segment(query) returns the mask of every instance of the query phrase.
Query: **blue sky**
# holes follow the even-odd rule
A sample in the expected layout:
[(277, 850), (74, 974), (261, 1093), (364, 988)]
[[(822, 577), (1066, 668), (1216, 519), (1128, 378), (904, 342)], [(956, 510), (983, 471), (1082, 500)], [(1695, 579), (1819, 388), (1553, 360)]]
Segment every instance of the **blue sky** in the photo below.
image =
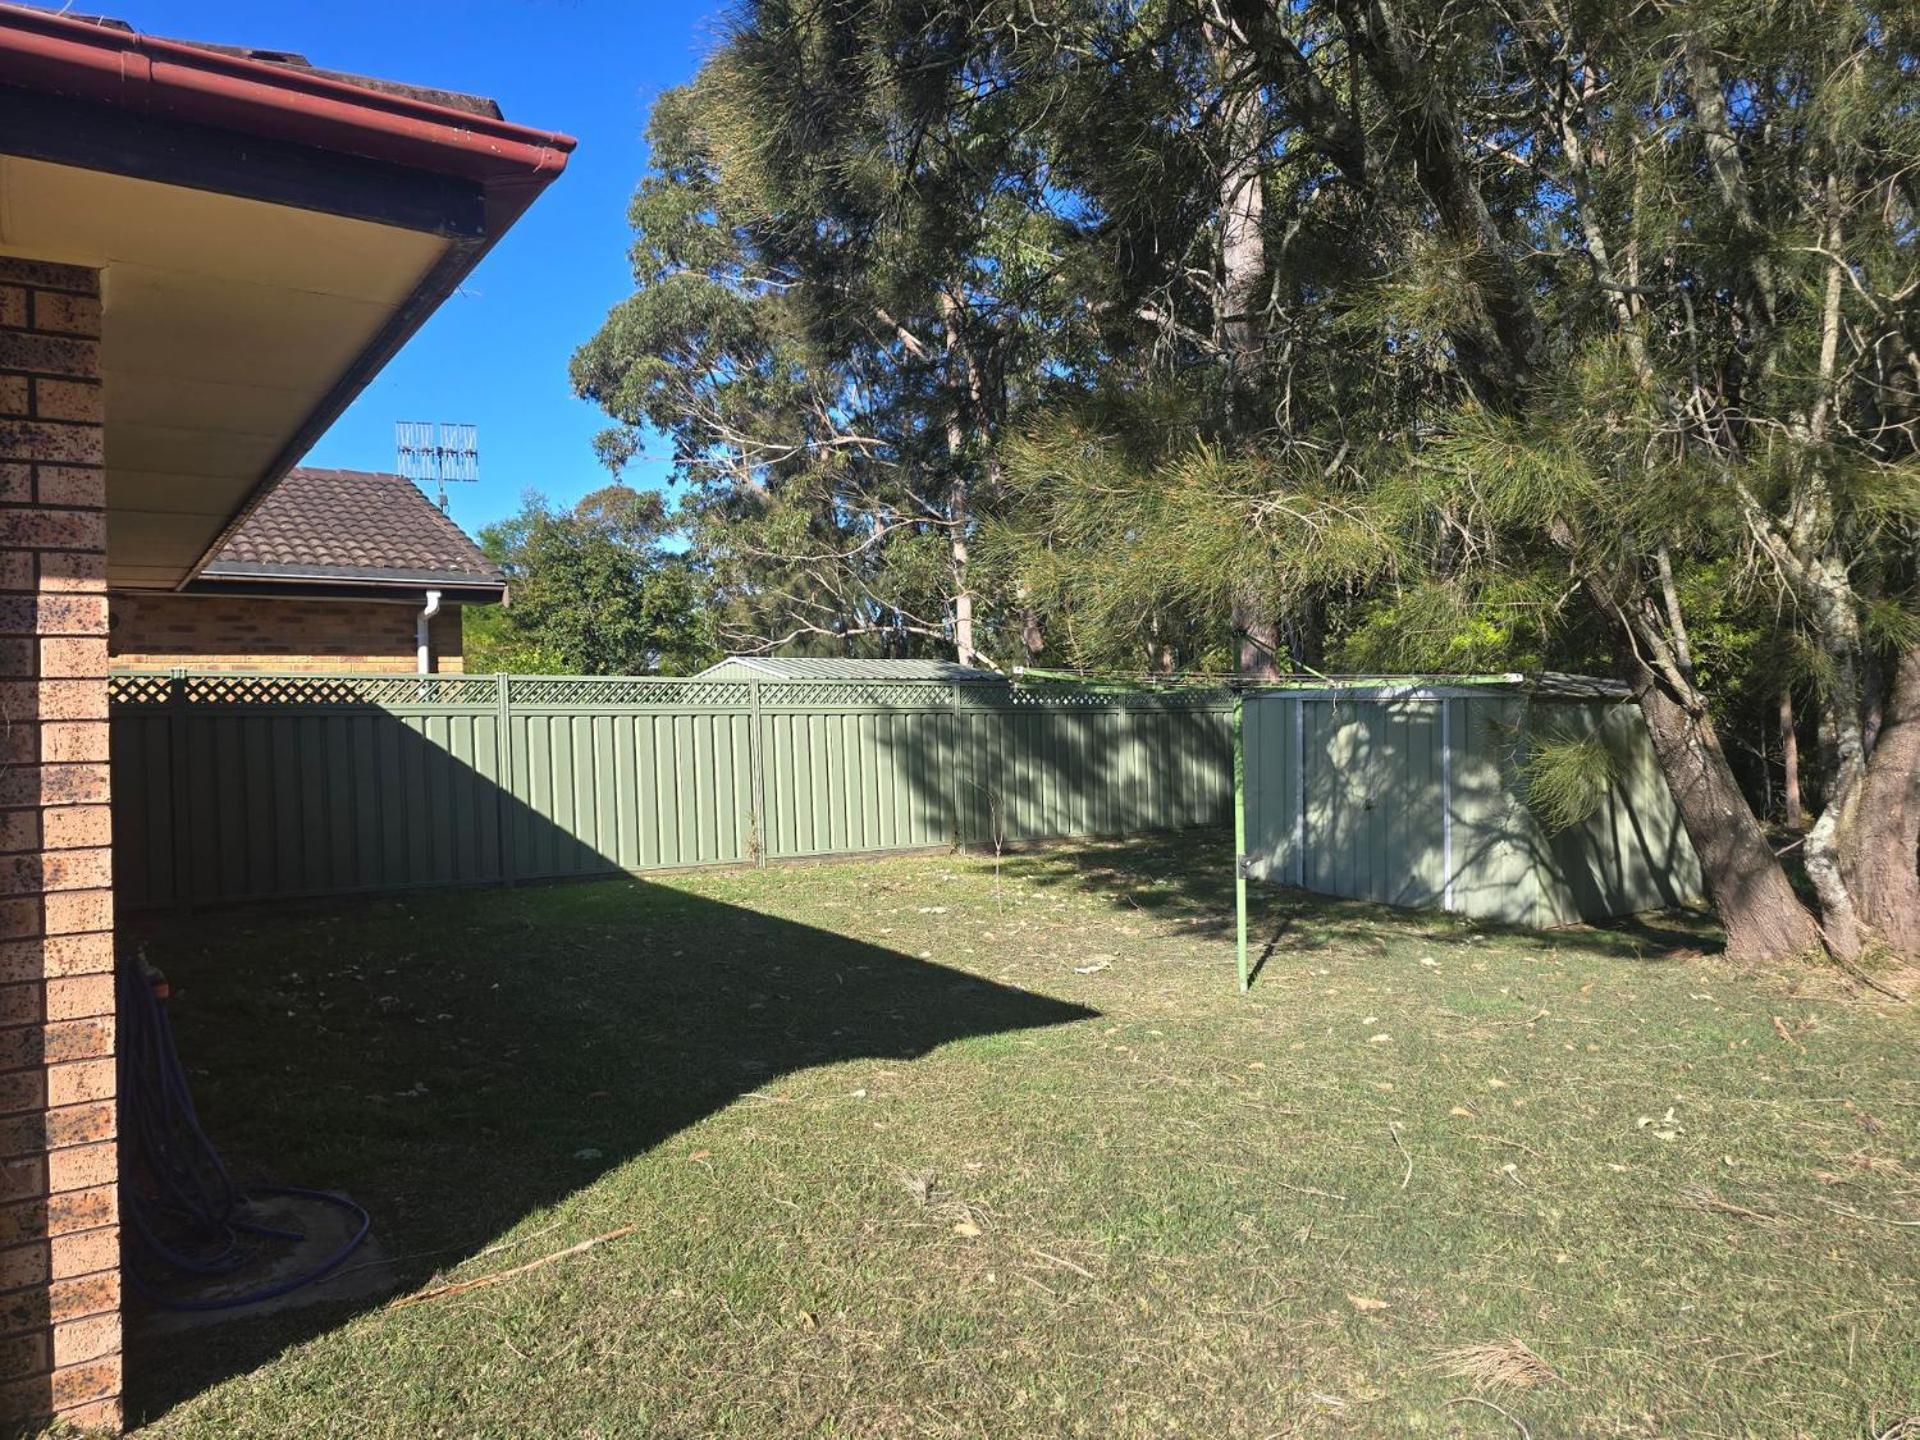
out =
[[(469, 531), (515, 510), (528, 488), (566, 502), (607, 481), (589, 446), (605, 417), (572, 396), (566, 379), (569, 355), (628, 289), (626, 205), (646, 161), (643, 132), (649, 107), (660, 91), (689, 79), (717, 33), (717, 0), (279, 0), (103, 0), (98, 7), (151, 34), (297, 51), (319, 66), (491, 95), (511, 121), (574, 135), (580, 142), (567, 170), (311, 452), (311, 463), (352, 468), (392, 469), (394, 420), (472, 420), (479, 428), (482, 479), (450, 490), (452, 515)], [(642, 463), (628, 475), (635, 484), (659, 484), (664, 468)]]

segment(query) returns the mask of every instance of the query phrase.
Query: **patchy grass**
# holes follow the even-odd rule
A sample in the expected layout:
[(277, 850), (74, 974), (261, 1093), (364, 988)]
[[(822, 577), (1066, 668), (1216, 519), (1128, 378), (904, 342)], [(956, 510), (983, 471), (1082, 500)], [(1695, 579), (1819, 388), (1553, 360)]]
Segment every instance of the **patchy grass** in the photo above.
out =
[(400, 1309), (313, 1310), (133, 1349), (134, 1414), (158, 1436), (979, 1436), (1058, 1435), (1863, 1436), (1894, 1432), (1920, 1410), (1920, 1080), (1913, 1013), (1839, 991), (1824, 975), (1739, 973), (1712, 957), (1691, 928), (1498, 935), (1436, 918), (1259, 893), (1255, 927), (1271, 948), (1252, 995), (1235, 993), (1222, 848), (1212, 836), (990, 859), (911, 858), (369, 903), (300, 913), (215, 915), (157, 926), (150, 953), (176, 981), (176, 1022), (209, 1127), (241, 1170), (349, 1190), (373, 1210), (405, 1290), (497, 1272), (630, 1223), (635, 1233), (495, 1285)]

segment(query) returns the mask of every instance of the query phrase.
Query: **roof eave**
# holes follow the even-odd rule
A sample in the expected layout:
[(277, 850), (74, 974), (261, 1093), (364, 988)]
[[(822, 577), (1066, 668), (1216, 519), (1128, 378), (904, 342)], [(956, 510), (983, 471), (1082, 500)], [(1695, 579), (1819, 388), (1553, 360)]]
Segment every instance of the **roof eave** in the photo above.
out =
[(295, 586), (312, 584), (402, 587), (417, 591), (425, 589), (505, 591), (507, 583), (504, 579), (463, 572), (317, 566), (224, 564), (204, 569), (194, 587), (240, 583)]
[(0, 5), (0, 80), (113, 105), (143, 113), (236, 130), (430, 171), (465, 176), (514, 195), (530, 183), (533, 193), (560, 173), (577, 141), (561, 133), (542, 131), (405, 95), (371, 89), (319, 73), (9, 5)]
[(299, 460), (563, 169), (577, 142), (572, 138), (294, 68), (0, 3), (0, 83), (121, 108), (158, 121), (188, 122), (476, 182), (482, 187), (482, 235), (448, 241), (447, 248), (323, 395), (175, 588), (183, 590), (198, 578), (275, 481)]

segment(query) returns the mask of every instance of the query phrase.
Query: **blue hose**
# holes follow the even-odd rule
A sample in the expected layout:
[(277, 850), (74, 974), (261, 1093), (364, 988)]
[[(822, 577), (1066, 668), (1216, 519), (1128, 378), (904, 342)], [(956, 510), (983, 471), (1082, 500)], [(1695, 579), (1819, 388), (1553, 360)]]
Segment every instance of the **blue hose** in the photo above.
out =
[[(118, 975), (119, 1068), (122, 1138), (121, 1196), (129, 1243), (125, 1276), (131, 1288), (157, 1307), (188, 1311), (211, 1311), (243, 1307), (286, 1295), (333, 1272), (358, 1248), (372, 1227), (369, 1212), (343, 1195), (298, 1187), (237, 1185), (199, 1121), (167, 1017), (165, 979), (139, 956), (123, 962)], [(261, 1258), (263, 1241), (299, 1244), (304, 1233), (265, 1225), (247, 1217), (250, 1201), (271, 1196), (297, 1197), (336, 1207), (352, 1217), (354, 1233), (336, 1250), (302, 1273), (249, 1292), (207, 1300), (175, 1295), (145, 1267), (190, 1276), (216, 1277), (238, 1273)]]

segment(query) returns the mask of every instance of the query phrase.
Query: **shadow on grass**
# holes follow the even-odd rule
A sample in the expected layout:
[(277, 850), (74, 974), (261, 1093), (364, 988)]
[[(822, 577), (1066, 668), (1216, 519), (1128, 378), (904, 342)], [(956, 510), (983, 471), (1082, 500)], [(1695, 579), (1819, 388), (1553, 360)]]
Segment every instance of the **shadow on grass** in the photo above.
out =
[[(859, 1058), (913, 1059), (956, 1039), (1075, 1022), (1095, 1012), (1005, 987), (820, 928), (630, 879), (337, 905), (267, 916), (255, 911), (144, 923), (149, 955), (173, 980), (175, 1030), (208, 1129), (239, 1177), (344, 1190), (369, 1208), (402, 1290), (462, 1261), (522, 1220), (747, 1094), (799, 1069)], [(136, 1315), (129, 1342), (130, 1417), (149, 1421), (183, 1400), (347, 1319), (357, 1304), (325, 1304), (185, 1335), (144, 1336)]]
[[(1249, 885), (1250, 962), (1254, 974), (1280, 950), (1303, 951), (1355, 940), (1384, 924), (1428, 940), (1453, 940), (1470, 933), (1540, 939), (1560, 949), (1651, 960), (1718, 952), (1724, 941), (1718, 926), (1703, 912), (1682, 909), (1627, 916), (1601, 924), (1584, 924), (1539, 931), (1517, 926), (1452, 918), (1435, 912), (1320, 895), (1290, 887), (1257, 882)], [(1019, 852), (1005, 857), (1005, 876), (1037, 888), (1064, 887), (1107, 895), (1116, 906), (1147, 915), (1190, 922), (1200, 934), (1230, 936), (1233, 929), (1232, 841), (1224, 830), (1198, 830), (1171, 836)]]

